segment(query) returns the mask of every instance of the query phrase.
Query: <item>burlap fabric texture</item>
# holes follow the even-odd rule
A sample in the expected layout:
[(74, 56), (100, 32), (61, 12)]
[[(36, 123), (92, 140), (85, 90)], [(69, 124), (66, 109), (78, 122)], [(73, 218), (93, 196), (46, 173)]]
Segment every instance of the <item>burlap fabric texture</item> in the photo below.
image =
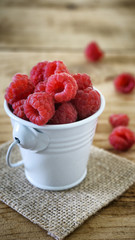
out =
[[(96, 147), (92, 146), (91, 151), (91, 156), (88, 165), (88, 171), (87, 176), (81, 184), (69, 190), (63, 191), (47, 191), (36, 188), (29, 183), (25, 177), (23, 167), (12, 169), (6, 166), (5, 157), (9, 143), (6, 143), (0, 147), (0, 200), (5, 203), (32, 222), (39, 225), (39, 226), (47, 231), (49, 235), (50, 235), (56, 239), (62, 239), (72, 232), (88, 218), (98, 211), (100, 209), (119, 196), (135, 182), (135, 164), (134, 164), (126, 159), (116, 156)], [(18, 148), (15, 148), (12, 154), (12, 157), (15, 161), (20, 159), (20, 154)]]

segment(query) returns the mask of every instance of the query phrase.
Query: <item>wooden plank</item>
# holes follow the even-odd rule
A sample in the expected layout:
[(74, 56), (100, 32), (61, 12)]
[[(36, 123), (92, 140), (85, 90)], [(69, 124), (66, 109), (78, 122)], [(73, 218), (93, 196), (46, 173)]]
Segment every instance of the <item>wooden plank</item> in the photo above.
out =
[[(108, 137), (112, 129), (108, 122), (108, 117), (113, 113), (118, 113), (122, 112), (128, 114), (130, 118), (130, 122), (129, 127), (135, 132), (135, 120), (134, 122), (135, 111), (134, 104), (135, 100), (135, 96), (134, 91), (132, 94), (126, 95), (117, 93), (114, 88), (113, 81), (114, 77), (124, 71), (134, 74), (135, 55), (128, 55), (124, 56), (109, 54), (100, 62), (96, 64), (87, 63), (82, 53), (71, 53), (67, 52), (63, 53), (56, 52), (52, 53), (20, 52), (1, 52), (0, 59), (0, 73), (1, 71), (0, 80), (1, 85), (0, 104), (0, 108), (2, 109), (0, 113), (0, 139), (1, 143), (7, 141), (12, 138), (12, 130), (9, 119), (6, 115), (4, 111), (3, 106), (4, 93), (6, 88), (9, 84), (13, 75), (17, 72), (29, 74), (31, 68), (38, 62), (44, 60), (50, 60), (59, 59), (63, 60), (68, 67), (70, 72), (74, 73), (79, 72), (85, 72), (90, 75), (94, 86), (98, 88), (103, 94), (106, 100), (106, 106), (104, 112), (99, 119), (97, 130), (94, 140), (94, 144), (99, 147), (103, 148), (117, 154), (117, 152), (113, 150), (108, 141)], [(135, 145), (132, 149), (125, 153), (118, 153), (119, 155), (124, 156), (134, 161), (135, 161)]]
[(126, 7), (133, 9), (133, 8), (135, 5), (135, 1), (131, 0), (110, 0), (112, 1), (104, 0), (82, 0), (63, 0), (40, 0), (28, 1), (26, 0), (1, 0), (0, 2), (0, 6), (8, 6), (12, 7), (17, 6), (23, 7), (21, 6), (32, 7), (43, 7), (66, 8), (72, 10), (74, 10), (78, 8), (116, 8), (123, 7), (128, 8)]
[(134, 39), (135, 33), (135, 27), (134, 8), (132, 9), (125, 8), (111, 9), (104, 8), (100, 9), (93, 8), (85, 9), (78, 9), (75, 11), (69, 11), (66, 9), (41, 8), (13, 7), (7, 7), (0, 7), (0, 49), (26, 50), (28, 51), (32, 50), (37, 51), (49, 50), (53, 51), (57, 49), (62, 50), (83, 51), (87, 43), (93, 40), (97, 41), (105, 51), (111, 51), (118, 50), (122, 52), (129, 50), (131, 51), (135, 49), (135, 43)]

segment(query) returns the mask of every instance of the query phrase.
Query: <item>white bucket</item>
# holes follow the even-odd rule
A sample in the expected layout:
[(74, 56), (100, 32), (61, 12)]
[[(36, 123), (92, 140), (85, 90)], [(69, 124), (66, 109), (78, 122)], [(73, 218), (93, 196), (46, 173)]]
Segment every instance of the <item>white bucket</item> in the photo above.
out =
[[(90, 149), (93, 139), (95, 132), (98, 116), (103, 112), (105, 105), (105, 101), (103, 95), (99, 91), (101, 98), (101, 105), (99, 110), (93, 115), (83, 120), (76, 122), (67, 124), (38, 126), (38, 125), (32, 123), (19, 118), (12, 113), (6, 101), (4, 103), (4, 107), (6, 112), (11, 119), (11, 121), (13, 128), (13, 134), (14, 142), (10, 146), (7, 153), (7, 164), (11, 167), (15, 167), (24, 164), (25, 174), (30, 183), (39, 188), (49, 190), (64, 190), (73, 187), (77, 185), (85, 178), (87, 171), (87, 164), (89, 157), (90, 153)], [(12, 149), (15, 144), (18, 144), (21, 152), (22, 157), (22, 161), (15, 163), (11, 163), (10, 154)]]

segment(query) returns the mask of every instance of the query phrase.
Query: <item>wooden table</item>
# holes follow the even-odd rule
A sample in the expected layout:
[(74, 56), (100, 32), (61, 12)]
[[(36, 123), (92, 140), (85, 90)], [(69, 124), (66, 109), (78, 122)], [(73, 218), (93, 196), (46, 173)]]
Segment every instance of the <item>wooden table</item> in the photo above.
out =
[[(123, 71), (135, 74), (135, 0), (113, 0), (109, 1), (105, 0), (73, 0), (75, 1), (49, 0), (44, 1), (40, 0), (31, 1), (21, 0), (1, 0), (0, 4), (0, 98), (0, 144), (12, 139), (12, 131), (9, 118), (6, 115), (3, 108), (3, 98), (6, 87), (9, 85), (12, 76), (17, 72), (29, 74), (31, 67), (40, 61), (59, 59), (63, 60), (71, 72), (87, 72), (91, 77), (95, 86), (103, 93), (106, 99), (106, 108), (99, 121), (94, 141), (94, 144), (109, 151), (135, 161), (135, 146), (127, 152), (119, 153), (113, 150), (108, 141), (108, 137), (112, 129), (108, 122), (109, 114), (123, 112), (128, 114), (130, 118), (130, 128), (135, 131), (135, 91), (131, 94), (127, 95), (119, 94), (114, 91), (113, 78)], [(119, 198), (100, 211), (94, 216), (90, 218), (66, 239), (75, 240), (135, 240), (135, 184), (125, 193)], [(52, 239), (46, 232), (23, 217), (4, 204), (0, 202), (0, 240), (27, 239), (31, 240), (40, 239)], [(83, 52), (86, 44), (93, 40), (97, 41), (104, 51), (105, 55), (104, 60), (96, 64), (86, 62)]]

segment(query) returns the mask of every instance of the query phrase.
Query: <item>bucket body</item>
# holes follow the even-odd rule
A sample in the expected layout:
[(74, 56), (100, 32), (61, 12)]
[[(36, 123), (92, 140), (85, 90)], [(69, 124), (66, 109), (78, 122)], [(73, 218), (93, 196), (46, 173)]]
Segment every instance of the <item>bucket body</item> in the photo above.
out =
[(4, 106), (6, 113), (10, 116), (13, 129), (13, 136), (14, 140), (19, 139), (18, 143), (20, 150), (24, 166), (25, 173), (26, 177), (30, 183), (39, 188), (49, 190), (62, 190), (70, 188), (79, 184), (85, 177), (87, 173), (87, 165), (90, 154), (90, 149), (94, 136), (96, 128), (98, 117), (102, 112), (104, 108), (105, 104), (104, 98), (101, 93), (101, 106), (99, 110), (93, 115), (83, 120), (69, 124), (51, 125), (38, 126), (34, 124), (27, 121), (21, 119), (14, 115), (10, 110), (8, 105), (5, 100)]

